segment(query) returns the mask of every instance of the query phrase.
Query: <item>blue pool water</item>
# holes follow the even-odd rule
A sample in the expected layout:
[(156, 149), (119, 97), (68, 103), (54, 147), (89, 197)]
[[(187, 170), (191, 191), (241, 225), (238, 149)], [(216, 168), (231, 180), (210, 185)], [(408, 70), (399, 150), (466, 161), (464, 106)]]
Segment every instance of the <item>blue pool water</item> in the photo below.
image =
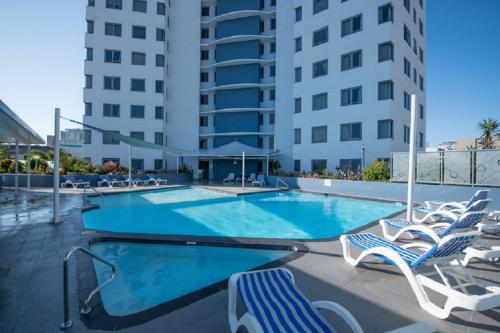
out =
[(236, 197), (198, 188), (184, 188), (180, 189), (129, 193), (106, 196), (99, 201), (101, 208), (84, 212), (83, 217), (86, 228), (106, 231), (156, 234), (172, 234), (206, 236), (299, 239), (316, 239), (336, 236), (401, 210), (403, 206), (397, 204), (303, 193), (273, 193), (255, 194)]
[[(174, 245), (166, 244), (152, 244), (105, 242), (99, 242), (91, 245), (91, 250), (116, 265), (117, 273), (114, 281), (100, 292), (103, 305), (108, 314), (115, 316), (124, 316), (142, 311), (223, 280), (230, 277), (234, 273), (248, 270), (283, 257), (293, 252), (289, 251), (267, 250), (260, 249), (225, 247)], [(93, 261), (99, 283), (104, 283), (110, 274), (110, 268), (97, 261)]]

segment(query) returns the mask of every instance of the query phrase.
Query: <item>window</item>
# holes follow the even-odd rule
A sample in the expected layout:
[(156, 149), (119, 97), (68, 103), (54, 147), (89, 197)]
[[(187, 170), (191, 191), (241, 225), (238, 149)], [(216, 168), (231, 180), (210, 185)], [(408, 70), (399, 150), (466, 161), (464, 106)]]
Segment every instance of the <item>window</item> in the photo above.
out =
[(271, 42), (270, 45), (270, 53), (275, 53), (276, 51), (276, 42)]
[(268, 148), (270, 149), (274, 149), (274, 137), (272, 136), (271, 135), (268, 139)]
[(208, 116), (200, 116), (199, 121), (199, 126), (202, 127), (208, 127)]
[(154, 143), (158, 145), (163, 145), (163, 133), (161, 132), (155, 132), (154, 135)]
[(410, 143), (410, 128), (408, 126), (404, 125), (403, 128), (403, 139), (404, 143)]
[(93, 79), (92, 75), (86, 74), (85, 75), (85, 88), (90, 89), (92, 89), (93, 84), (92, 83)]
[(316, 14), (323, 11), (328, 9), (328, 0), (313, 0), (313, 14)]
[(165, 41), (165, 30), (160, 28), (156, 28), (156, 41)]
[(311, 160), (311, 170), (314, 171), (322, 171), (327, 169), (327, 160), (325, 159), (315, 159)]
[(378, 83), (378, 100), (382, 100), (393, 99), (393, 81), (389, 80), (385, 81), (382, 81)]
[(120, 77), (116, 77), (104, 76), (104, 89), (107, 90), (120, 90)]
[(299, 52), (302, 51), (302, 37), (299, 37), (295, 38), (295, 52)]
[(362, 88), (363, 87), (359, 86), (358, 87), (354, 87), (341, 90), (341, 106), (346, 106), (350, 105), (361, 104), (362, 102)]
[(144, 132), (140, 131), (131, 131), (130, 133), (130, 137), (135, 139), (144, 141)]
[(416, 56), (418, 53), (417, 42), (415, 38), (413, 38), (413, 51)]
[(166, 7), (165, 3), (161, 2), (157, 2), (157, 15), (163, 15), (163, 17), (166, 13)]
[(419, 59), (422, 64), (424, 61), (424, 52), (422, 48), (419, 48)]
[(378, 123), (378, 139), (384, 139), (393, 138), (393, 120), (389, 119), (385, 120), (379, 120)]
[(163, 93), (164, 91), (164, 81), (162, 80), (156, 80), (155, 83), (155, 92), (158, 93)]
[(388, 3), (388, 4), (381, 6), (378, 9), (378, 23), (381, 24), (388, 22), (393, 22), (393, 9), (392, 4)]
[(204, 28), (202, 29), (201, 30), (201, 38), (204, 39), (209, 38), (209, 30), (208, 28)]
[(141, 105), (131, 105), (130, 110), (130, 118), (144, 118), (145, 111), (145, 107)]
[(91, 130), (89, 130), (85, 129), (84, 131), (83, 129), (83, 144), (91, 144), (91, 134), (92, 134)]
[(147, 1), (145, 0), (133, 0), (133, 11), (137, 12), (141, 12), (146, 13), (147, 11)]
[(104, 62), (107, 63), (121, 63), (121, 51), (117, 50), (104, 50)]
[(201, 72), (200, 75), (200, 81), (203, 82), (208, 82), (209, 80), (209, 73), (207, 72)]
[(326, 59), (324, 60), (323, 60), (313, 63), (312, 68), (312, 77), (315, 78), (327, 75), (328, 73), (328, 60)]
[(294, 69), (295, 73), (295, 82), (301, 82), (302, 80), (302, 69), (301, 67), (297, 67)]
[(411, 47), (411, 33), (407, 26), (405, 24), (404, 27), (404, 33), (403, 35), (404, 39), (409, 46)]
[(339, 162), (339, 167), (341, 170), (348, 171), (353, 171), (357, 172), (361, 171), (361, 159), (340, 159)]
[(294, 144), (301, 144), (301, 130), (300, 128), (298, 129), (294, 129)]
[(84, 109), (84, 115), (87, 116), (92, 116), (92, 103), (84, 103), (85, 108)]
[(424, 148), (424, 133), (420, 132), (419, 133), (419, 146), (420, 148)]
[(295, 8), (295, 22), (298, 22), (302, 20), (302, 6), (300, 6)]
[(132, 78), (131, 81), (131, 91), (144, 92), (145, 90), (145, 79), (136, 79)]
[(156, 106), (155, 109), (155, 119), (163, 119), (164, 117), (164, 108), (161, 106)]
[(424, 107), (421, 103), (419, 106), (419, 115), (420, 119), (424, 119)]
[(202, 7), (201, 11), (201, 15), (204, 17), (210, 16), (210, 8), (208, 7)]
[(420, 74), (419, 76), (419, 88), (422, 92), (424, 89), (424, 79)]
[(86, 58), (85, 60), (89, 61), (93, 61), (93, 48), (87, 47), (86, 50)]
[(301, 160), (294, 160), (294, 172), (301, 172)]
[(90, 7), (94, 7), (95, 5), (95, 0), (88, 0), (87, 5)]
[(341, 124), (340, 127), (340, 141), (348, 141), (361, 140), (362, 138), (362, 125), (361, 121), (356, 123), (351, 123)]
[(419, 20), (419, 32), (423, 37), (424, 33), (424, 25), (422, 21), (421, 20), (420, 18)]
[(105, 35), (112, 36), (121, 37), (122, 33), (122, 26), (120, 25), (122, 24), (105, 22)]
[(203, 105), (208, 105), (209, 101), (209, 96), (205, 94), (201, 94), (203, 95), (200, 95), (200, 104)]
[(341, 58), (341, 71), (344, 71), (363, 66), (362, 65), (362, 50), (358, 50), (342, 55)]
[(404, 73), (407, 77), (411, 78), (411, 64), (405, 57), (404, 59)]
[(118, 104), (105, 104), (107, 103), (103, 104), (103, 117), (120, 117), (120, 105)]
[(327, 126), (318, 126), (316, 127), (312, 127), (311, 134), (311, 142), (312, 144), (319, 143), (326, 143), (327, 141)]
[(270, 67), (270, 71), (269, 76), (271, 77), (275, 77), (276, 73), (276, 69), (275, 65), (271, 65)]
[(274, 113), (270, 113), (269, 116), (269, 123), (270, 125), (274, 125), (275, 123), (275, 115)]
[(419, 0), (419, 4), (422, 9), (423, 9), (424, 5), (424, 0)]
[(143, 170), (144, 168), (144, 159), (137, 159), (133, 158), (132, 160), (131, 158), (131, 168), (134, 170)]
[(393, 58), (393, 44), (390, 42), (387, 42), (379, 44), (378, 49), (378, 61), (381, 62), (391, 60), (392, 62)]
[(163, 160), (161, 159), (154, 159), (154, 169), (157, 170), (162, 170), (163, 168)]
[(259, 126), (264, 124), (264, 116), (263, 114), (259, 114), (258, 117), (258, 122)]
[(416, 25), (417, 22), (417, 13), (415, 8), (413, 8), (413, 20)]
[(113, 131), (109, 130), (105, 132), (104, 132), (102, 136), (103, 139), (102, 144), (113, 145), (119, 145), (120, 143), (120, 141), (112, 134), (120, 134), (120, 131)]
[(294, 113), (301, 113), (301, 98), (295, 98), (294, 101)]
[(88, 20), (86, 21), (87, 23), (87, 28), (86, 32), (89, 34), (93, 34), (94, 32), (94, 21), (92, 20)]
[(156, 67), (164, 67), (164, 61), (165, 63), (164, 55), (162, 54), (156, 54)]
[(146, 39), (146, 27), (142, 26), (132, 26), (132, 38), (139, 39)]
[(146, 55), (145, 53), (137, 52), (132, 52), (131, 61), (132, 65), (145, 65), (146, 63)]
[(410, 0), (404, 0), (404, 6), (406, 9), (409, 14), (410, 12)]
[(209, 51), (207, 50), (202, 50), (201, 53), (201, 60), (208, 60), (209, 58)]
[(320, 29), (313, 32), (313, 40), (312, 45), (315, 46), (328, 42), (328, 27), (324, 27)]
[(276, 94), (275, 89), (270, 89), (269, 94), (270, 94), (269, 99), (270, 101), (274, 101), (275, 99)]
[(343, 20), (341, 26), (341, 35), (342, 37), (358, 32), (362, 30), (362, 14), (360, 14)]
[(264, 142), (263, 138), (262, 137), (258, 137), (258, 148), (263, 148)]
[(411, 101), (410, 96), (405, 90), (404, 93), (404, 109), (409, 110), (411, 109)]
[(122, 0), (106, 0), (106, 8), (113, 9), (122, 9)]
[(199, 140), (199, 149), (207, 149), (208, 147), (208, 140), (205, 138), (203, 138)]
[(417, 83), (417, 74), (418, 76), (417, 71), (414, 67), (413, 70), (413, 80), (416, 85)]
[(324, 93), (317, 94), (312, 96), (312, 111), (314, 111), (326, 109), (328, 108), (328, 95), (325, 91)]
[(276, 28), (276, 19), (274, 18), (272, 18), (270, 22), (270, 30), (275, 30)]

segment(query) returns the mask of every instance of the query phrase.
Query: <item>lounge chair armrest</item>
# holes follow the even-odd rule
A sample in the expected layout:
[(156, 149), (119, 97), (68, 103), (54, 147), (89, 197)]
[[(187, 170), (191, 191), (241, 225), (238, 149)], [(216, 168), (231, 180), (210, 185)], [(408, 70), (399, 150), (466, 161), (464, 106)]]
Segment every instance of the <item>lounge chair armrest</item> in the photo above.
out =
[(401, 245), (401, 247), (406, 249), (415, 248), (419, 248), (421, 249), (428, 250), (435, 244), (428, 243), (418, 242), (414, 242), (412, 243)]
[(429, 214), (430, 216), (439, 215), (445, 216), (453, 220), (457, 219), (458, 218), (457, 214), (451, 211), (444, 210), (440, 209), (442, 210), (437, 210)]
[(425, 234), (434, 240), (435, 242), (439, 242), (441, 238), (434, 229), (435, 225), (429, 225), (416, 224), (408, 226), (407, 226), (401, 229), (399, 233), (408, 232), (420, 232)]
[(323, 309), (331, 311), (335, 313), (343, 319), (351, 328), (354, 333), (363, 333), (363, 331), (357, 320), (355, 318), (349, 311), (339, 304), (329, 301), (316, 301), (311, 303), (316, 309)]
[(237, 329), (241, 327), (245, 327), (249, 333), (262, 333), (264, 332), (261, 326), (258, 322), (255, 317), (248, 313), (245, 313), (239, 320), (237, 324)]

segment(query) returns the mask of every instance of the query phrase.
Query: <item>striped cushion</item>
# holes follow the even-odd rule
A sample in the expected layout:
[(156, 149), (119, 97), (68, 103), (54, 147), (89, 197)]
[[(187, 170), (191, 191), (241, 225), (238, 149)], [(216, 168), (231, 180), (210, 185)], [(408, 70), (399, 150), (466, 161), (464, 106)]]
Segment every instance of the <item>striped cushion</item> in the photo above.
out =
[[(387, 225), (388, 225), (394, 228), (401, 229), (410, 226), (418, 225), (416, 223), (410, 222), (404, 219), (383, 219)], [(425, 238), (429, 238), (429, 236), (424, 232), (419, 231), (415, 230), (411, 230), (413, 231), (408, 231), (410, 234), (419, 236)], [(446, 232), (444, 234), (443, 230), (440, 231), (435, 229), (435, 230), (440, 238), (448, 234), (450, 230), (447, 230), (450, 228), (445, 228)]]
[(443, 245), (443, 246), (435, 251), (432, 255), (434, 257), (445, 257), (453, 255), (460, 252), (471, 245), (475, 238), (474, 236), (461, 236), (457, 237)]
[(306, 297), (298, 290), (293, 282), (290, 273), (283, 269), (273, 269), (264, 271), (244, 273), (240, 277), (237, 282), (238, 291), (246, 311), (255, 317), (262, 327), (264, 332), (335, 332), (331, 326), (324, 320)]

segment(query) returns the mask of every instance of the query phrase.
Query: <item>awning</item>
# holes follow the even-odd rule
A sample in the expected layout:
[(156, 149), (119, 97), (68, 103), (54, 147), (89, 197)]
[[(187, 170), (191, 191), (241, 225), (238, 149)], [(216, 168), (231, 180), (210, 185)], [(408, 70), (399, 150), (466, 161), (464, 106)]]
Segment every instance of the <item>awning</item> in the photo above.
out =
[(39, 135), (18, 116), (0, 99), (0, 142), (5, 143), (12, 143), (16, 141), (22, 144), (44, 144), (45, 142)]

